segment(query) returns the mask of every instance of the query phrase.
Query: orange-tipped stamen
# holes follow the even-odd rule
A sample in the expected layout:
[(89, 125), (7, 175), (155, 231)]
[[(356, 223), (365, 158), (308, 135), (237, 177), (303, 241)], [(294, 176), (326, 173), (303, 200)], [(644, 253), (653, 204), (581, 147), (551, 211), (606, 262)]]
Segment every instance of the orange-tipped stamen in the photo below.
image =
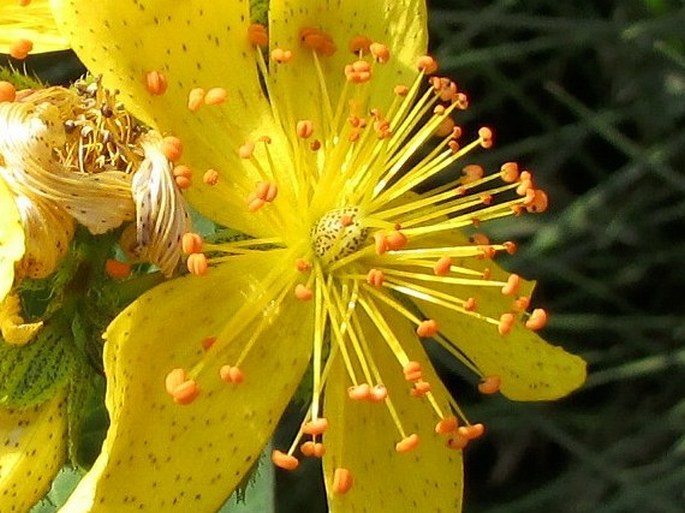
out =
[(501, 384), (501, 380), (500, 376), (496, 375), (492, 375), (490, 376), (484, 377), (478, 385), (478, 389), (480, 393), (488, 395), (494, 394), (500, 391)]
[(339, 494), (341, 495), (346, 493), (352, 488), (353, 484), (353, 479), (351, 473), (348, 469), (344, 468), (336, 468), (334, 472), (332, 490), (334, 494)]
[(131, 274), (131, 265), (127, 263), (111, 258), (106, 260), (105, 265), (105, 271), (108, 276), (112, 278), (119, 279), (123, 279), (129, 277)]
[(529, 319), (525, 322), (525, 326), (530, 329), (535, 331), (543, 328), (547, 324), (548, 318), (547, 312), (541, 308), (536, 308), (530, 315)]
[(5, 102), (13, 102), (16, 98), (16, 89), (14, 85), (9, 82), (5, 81), (0, 81), (0, 103)]
[(209, 266), (207, 258), (203, 253), (194, 253), (189, 255), (186, 263), (188, 271), (193, 274), (197, 276), (205, 276), (208, 272)]
[(162, 72), (154, 70), (147, 73), (145, 77), (146, 87), (149, 93), (154, 96), (158, 96), (163, 94), (166, 92), (168, 85), (166, 77)]
[(419, 438), (417, 434), (412, 434), (402, 439), (399, 443), (398, 441), (395, 446), (395, 450), (399, 453), (406, 453), (411, 451), (418, 447), (419, 443)]
[(274, 450), (271, 455), (271, 459), (274, 465), (282, 469), (290, 471), (295, 470), (299, 465), (299, 460), (295, 457), (289, 454), (283, 452), (279, 450)]

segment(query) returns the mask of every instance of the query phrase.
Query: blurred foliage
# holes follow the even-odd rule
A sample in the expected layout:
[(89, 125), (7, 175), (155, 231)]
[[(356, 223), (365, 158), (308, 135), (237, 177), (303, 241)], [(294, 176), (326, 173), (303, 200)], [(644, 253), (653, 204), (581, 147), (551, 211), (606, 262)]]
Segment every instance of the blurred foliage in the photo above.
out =
[[(615, 513), (639, 511), (646, 513), (681, 513), (685, 508), (685, 403), (682, 384), (685, 377), (685, 301), (680, 293), (685, 283), (685, 175), (682, 163), (685, 159), (685, 9), (682, 0), (498, 0), (430, 0), (432, 50), (441, 62), (441, 72), (456, 79), (471, 98), (471, 107), (459, 121), (470, 131), (483, 124), (496, 127), (496, 148), (477, 157), (488, 167), (513, 159), (534, 170), (538, 184), (548, 191), (553, 201), (549, 214), (499, 222), (489, 228), (494, 237), (519, 240), (521, 249), (507, 264), (540, 283), (534, 302), (552, 312), (547, 339), (586, 356), (591, 373), (586, 387), (574, 396), (554, 404), (514, 404), (499, 398), (480, 398), (458, 370), (444, 364), (443, 374), (471, 418), (488, 424), (488, 437), (467, 450), (466, 513)], [(276, 474), (277, 512), (321, 511), (324, 503), (319, 470), (305, 466), (294, 475)], [(47, 82), (61, 83), (83, 72), (72, 55), (31, 57), (26, 65)], [(298, 416), (287, 417), (277, 437), (288, 441)]]

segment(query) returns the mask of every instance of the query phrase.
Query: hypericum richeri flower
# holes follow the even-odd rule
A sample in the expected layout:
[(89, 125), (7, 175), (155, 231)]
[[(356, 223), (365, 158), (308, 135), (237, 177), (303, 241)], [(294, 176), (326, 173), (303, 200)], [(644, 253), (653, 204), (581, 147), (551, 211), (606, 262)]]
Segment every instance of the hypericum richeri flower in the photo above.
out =
[(454, 168), (467, 153), (492, 144), (492, 131), (484, 127), (473, 137), (463, 136), (453, 119), (469, 102), (453, 81), (435, 76), (438, 64), (426, 54), (425, 4), (419, 1), (365, 2), (272, 1), (268, 28), (251, 24), (247, 2), (100, 1), (54, 0), (57, 16), (83, 61), (119, 91), (136, 116), (183, 141), (183, 172), (195, 178), (186, 196), (212, 220), (251, 235), (246, 241), (208, 240), (189, 232), (182, 238), (190, 274), (157, 287), (134, 302), (108, 327), (105, 357), (111, 425), (100, 456), (62, 511), (215, 511), (252, 466), (307, 369), (311, 367), (310, 404), (291, 446), (274, 451), (272, 459), (278, 467), (293, 470), (302, 456), (321, 457), (332, 511), (457, 511), (461, 504), (461, 449), (484, 428), (469, 422), (436, 376), (419, 339), (433, 338), (483, 379), (480, 390), (520, 400), (558, 399), (578, 387), (586, 377), (584, 361), (544, 342), (533, 331), (545, 325), (545, 310), (527, 311), (532, 284), (499, 269), (492, 258), (515, 249), (513, 242), (492, 243), (475, 231), (470, 240), (460, 232), (496, 218), (544, 210), (548, 201), (529, 173), (510, 162), (490, 174), (476, 164)]

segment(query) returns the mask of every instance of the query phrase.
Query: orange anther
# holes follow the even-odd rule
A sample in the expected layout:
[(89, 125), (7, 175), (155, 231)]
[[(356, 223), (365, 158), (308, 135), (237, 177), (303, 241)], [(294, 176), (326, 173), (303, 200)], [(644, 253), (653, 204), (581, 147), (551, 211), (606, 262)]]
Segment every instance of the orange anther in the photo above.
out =
[(297, 136), (303, 139), (308, 139), (313, 133), (313, 124), (311, 120), (299, 120), (296, 125), (296, 132)]
[(357, 55), (363, 55), (369, 52), (372, 41), (371, 39), (363, 35), (359, 35), (354, 37), (349, 41), (348, 46), (349, 51)]
[(182, 250), (184, 254), (189, 255), (193, 253), (200, 253), (202, 250), (203, 241), (201, 236), (198, 233), (188, 232), (183, 235), (181, 243)]
[(421, 397), (430, 392), (431, 386), (429, 382), (423, 381), (421, 380), (414, 383), (413, 388), (409, 391), (413, 397)]
[(416, 361), (410, 361), (403, 366), (403, 372), (407, 380), (413, 380), (407, 376), (414, 376), (418, 374), (418, 378), (414, 379), (420, 379), (422, 374), (422, 369), (420, 363)]
[(373, 235), (376, 254), (381, 255), (385, 253), (388, 249), (388, 245), (386, 235), (382, 232), (377, 232), (373, 234)]
[(204, 89), (200, 88), (194, 88), (189, 91), (188, 98), (187, 107), (191, 112), (195, 112), (204, 104), (204, 100), (206, 93)]
[(208, 90), (204, 97), (204, 103), (207, 105), (216, 105), (224, 103), (228, 96), (227, 91), (223, 88), (219, 87), (215, 87)]
[(500, 316), (498, 327), (498, 331), (500, 335), (505, 336), (510, 333), (514, 326), (515, 318), (513, 314), (509, 313), (505, 313)]
[(301, 429), (304, 434), (311, 435), (322, 435), (328, 428), (329, 424), (327, 418), (321, 417), (303, 424)]
[(396, 251), (404, 248), (407, 244), (407, 237), (402, 233), (398, 230), (393, 230), (388, 233), (385, 237), (386, 243), (388, 249)]
[(490, 246), (480, 246), (479, 248), (482, 252), (482, 258), (486, 258), (491, 259), (495, 257), (496, 253), (496, 251), (494, 247)]
[(492, 139), (493, 137), (493, 133), (491, 129), (487, 127), (481, 127), (478, 131), (481, 146), (486, 149), (491, 147), (493, 143)]
[(193, 274), (197, 276), (203, 276), (207, 274), (208, 270), (208, 262), (206, 256), (202, 253), (194, 253), (189, 255), (186, 263), (188, 271)]
[(501, 385), (501, 380), (500, 376), (496, 375), (484, 377), (478, 385), (478, 389), (480, 393), (488, 395), (497, 393), (500, 389)]
[(508, 278), (506, 283), (501, 289), (501, 293), (504, 295), (512, 295), (517, 293), (520, 287), (521, 283), (521, 279), (519, 275), (515, 274), (511, 274)]
[(202, 340), (201, 344), (202, 348), (206, 351), (210, 349), (216, 342), (218, 337), (214, 336), (207, 336)]
[(181, 189), (185, 189), (189, 188), (192, 184), (192, 173), (189, 167), (185, 165), (179, 165), (174, 167), (173, 172), (174, 179), (177, 186)]
[(454, 436), (449, 438), (446, 443), (446, 446), (451, 449), (458, 450), (464, 449), (468, 444), (469, 440), (465, 437), (458, 434)]
[(546, 324), (548, 320), (548, 316), (546, 311), (541, 308), (536, 308), (530, 315), (529, 319), (525, 322), (525, 326), (530, 329), (535, 331), (543, 328)]
[(314, 447), (315, 443), (312, 441), (308, 441), (301, 444), (300, 449), (301, 453), (306, 457), (310, 457), (314, 455)]
[(33, 48), (33, 42), (27, 39), (19, 39), (11, 44), (9, 48), (9, 52), (10, 56), (16, 59), (22, 60), (26, 58)]
[(276, 184), (272, 182), (258, 182), (256, 185), (256, 189), (254, 193), (255, 197), (263, 200), (266, 202), (272, 202), (276, 197), (278, 192), (278, 188)]
[(446, 137), (451, 135), (455, 126), (455, 123), (453, 119), (448, 117), (443, 120), (435, 131), (435, 135), (438, 137)]
[(312, 299), (313, 293), (312, 289), (303, 284), (298, 284), (295, 288), (295, 294), (296, 298), (302, 301), (308, 301)]
[(417, 68), (421, 71), (426, 75), (430, 75), (435, 73), (438, 69), (438, 63), (433, 57), (426, 55), (420, 57), (417, 61)]
[(266, 27), (264, 25), (255, 23), (248, 27), (248, 39), (251, 44), (256, 47), (265, 48), (268, 44), (268, 35)]
[(478, 245), (486, 245), (490, 244), (490, 240), (488, 236), (482, 233), (475, 233), (469, 237), (469, 241), (473, 244)]
[(369, 399), (373, 402), (380, 402), (385, 400), (388, 396), (388, 392), (385, 386), (381, 384), (376, 384), (370, 391), (370, 395)]
[(146, 88), (150, 94), (156, 96), (164, 94), (167, 89), (168, 85), (167, 80), (165, 76), (162, 72), (154, 70), (147, 73), (145, 78), (146, 80)]
[(258, 138), (258, 141), (263, 143), (266, 144), (271, 144), (272, 140), (270, 136), (266, 135), (263, 135)]
[(484, 434), (485, 428), (483, 424), (479, 423), (473, 425), (463, 426), (458, 428), (457, 432), (460, 436), (464, 437), (468, 440), (472, 440), (478, 438)]
[(390, 52), (389, 48), (385, 45), (380, 43), (372, 43), (369, 48), (370, 52), (374, 57), (377, 62), (382, 64), (387, 62), (390, 58)]
[(165, 156), (169, 161), (174, 162), (178, 162), (182, 156), (183, 150), (183, 146), (181, 141), (178, 137), (172, 136), (167, 136), (163, 138), (162, 145), (162, 151)]
[(113, 278), (121, 279), (129, 277), (131, 274), (131, 265), (127, 263), (114, 259), (106, 259), (105, 266), (105, 271), (107, 275)]
[(411, 434), (397, 443), (396, 442), (395, 448), (397, 452), (401, 453), (405, 453), (410, 451), (416, 448), (419, 444), (419, 438), (417, 434)]
[(442, 419), (436, 424), (435, 429), (436, 434), (447, 434), (456, 431), (458, 426), (458, 422), (457, 418), (453, 416), (449, 416)]
[(317, 458), (321, 458), (324, 456), (325, 452), (325, 447), (322, 443), (316, 442), (318, 443), (314, 443), (313, 450), (313, 456)]
[(255, 196), (252, 192), (248, 197), (247, 203), (248, 205), (248, 211), (252, 212), (256, 212), (266, 204), (264, 200)]
[(484, 176), (484, 170), (482, 166), (475, 164), (465, 166), (462, 170), (463, 175), (464, 173), (463, 183), (470, 183), (480, 179)]
[(375, 269), (371, 269), (367, 275), (367, 282), (371, 285), (377, 287), (381, 287), (383, 284), (385, 279), (384, 274), (381, 270)]
[(171, 395), (175, 403), (182, 405), (187, 405), (193, 402), (199, 394), (199, 388), (194, 380), (190, 379), (190, 380), (185, 381), (176, 387), (171, 394)]
[[(454, 140), (452, 140), (448, 142), (448, 147), (452, 153), (456, 153), (459, 151), (460, 147), (459, 143)], [(461, 186), (456, 188), (457, 194), (459, 195), (463, 195), (465, 191), (465, 189)]]
[(443, 276), (447, 275), (450, 271), (452, 263), (451, 257), (447, 256), (443, 256), (434, 264), (433, 269), (434, 274), (438, 276)]
[(223, 365), (219, 371), (220, 378), (227, 383), (238, 384), (242, 383), (244, 380), (244, 376), (242, 372), (238, 366)]
[(214, 169), (208, 169), (203, 175), (203, 181), (206, 185), (213, 186), (217, 184), (219, 179), (219, 172)]
[(245, 144), (241, 145), (238, 151), (238, 154), (241, 159), (248, 159), (252, 157), (255, 147), (254, 142), (246, 142)]
[(530, 297), (526, 296), (519, 296), (514, 302), (514, 306), (515, 310), (519, 311), (523, 311), (527, 310), (527, 309), (530, 304)]
[(519, 168), (517, 162), (507, 162), (502, 165), (500, 169), (500, 176), (503, 181), (507, 183), (512, 183), (517, 181), (519, 177)]
[(271, 455), (271, 459), (274, 465), (285, 470), (295, 470), (299, 464), (299, 460), (293, 456), (278, 450), (274, 450)]
[(18, 0), (18, 2), (17, 2), (19, 6), (25, 7), (31, 4), (31, 0)]
[(310, 150), (313, 151), (318, 151), (321, 147), (321, 141), (317, 139), (318, 140), (313, 140), (310, 144)]
[(0, 103), (5, 102), (13, 102), (16, 98), (16, 90), (15, 86), (11, 83), (6, 81), (0, 81)]
[(482, 279), (487, 280), (489, 280), (491, 277), (492, 272), (491, 269), (486, 267), (486, 268), (483, 269), (482, 274)]
[[(467, 95), (459, 91), (453, 99), (452, 102), (456, 104), (458, 108), (462, 110), (466, 110), (468, 108), (469, 102)], [(488, 147), (490, 146), (486, 146), (484, 147)]]
[(439, 330), (437, 322), (433, 319), (428, 319), (421, 322), (417, 327), (416, 332), (419, 337), (426, 338), (433, 337), (437, 334)]
[(403, 97), (407, 96), (409, 92), (409, 88), (407, 86), (403, 85), (396, 85), (393, 89), (393, 93), (398, 96)]
[(275, 48), (271, 53), (271, 59), (276, 62), (280, 64), (286, 63), (292, 60), (293, 55), (292, 51), (279, 48)]
[(312, 263), (307, 260), (303, 258), (297, 258), (295, 262), (296, 269), (300, 272), (305, 272), (309, 271), (312, 267)]
[(464, 303), (463, 308), (464, 306), (464, 310), (469, 311), (474, 311), (477, 307), (476, 301), (474, 297), (469, 297)]
[(344, 71), (347, 80), (354, 83), (363, 83), (369, 81), (372, 75), (370, 64), (366, 61), (362, 60), (358, 60), (353, 63), (345, 66)]
[(349, 470), (345, 468), (340, 467), (335, 469), (333, 476), (333, 481), (332, 490), (334, 494), (345, 494), (352, 488), (353, 484), (353, 479), (351, 474)]
[(511, 241), (506, 241), (501, 245), (503, 245), (508, 254), (512, 255), (516, 253), (518, 248), (517, 244), (515, 242)]
[(185, 370), (181, 368), (176, 368), (171, 371), (166, 375), (165, 382), (165, 388), (168, 394), (172, 394), (175, 388), (187, 380), (187, 376)]
[(535, 189), (533, 198), (531, 202), (526, 205), (526, 209), (530, 212), (539, 213), (544, 212), (548, 207), (548, 196), (543, 190), (539, 189)]
[(363, 383), (358, 385), (349, 387), (348, 390), (348, 397), (353, 400), (371, 400), (371, 387), (367, 383)]

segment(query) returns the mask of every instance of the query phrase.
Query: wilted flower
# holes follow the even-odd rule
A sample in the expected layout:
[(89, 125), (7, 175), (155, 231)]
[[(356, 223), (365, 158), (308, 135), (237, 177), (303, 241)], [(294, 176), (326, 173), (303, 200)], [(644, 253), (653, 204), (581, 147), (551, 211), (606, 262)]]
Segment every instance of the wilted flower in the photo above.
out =
[[(251, 24), (247, 2), (102, 2), (52, 1), (76, 52), (111, 87), (119, 90), (131, 111), (155, 128), (178, 137), (185, 147), (182, 165), (175, 168), (177, 183), (191, 185), (186, 194), (198, 209), (217, 223), (242, 230), (250, 239), (203, 242), (199, 234), (185, 233), (182, 243), (191, 275), (169, 282), (141, 296), (109, 326), (104, 358), (108, 382), (107, 402), (111, 423), (101, 455), (61, 511), (215, 511), (251, 468), (311, 363), (310, 405), (291, 447), (275, 451), (271, 459), (281, 468), (296, 469), (299, 455), (322, 457), (331, 511), (459, 510), (461, 502), (461, 448), (484, 431), (482, 425), (469, 423), (436, 375), (418, 339), (431, 337), (484, 379), (480, 390), (520, 400), (557, 399), (578, 387), (585, 378), (584, 361), (542, 341), (532, 330), (543, 327), (547, 314), (539, 308), (527, 313), (532, 284), (500, 270), (491, 260), (498, 253), (515, 251), (513, 242), (492, 243), (476, 232), (470, 242), (460, 231), (500, 217), (544, 210), (547, 196), (534, 186), (531, 174), (510, 162), (491, 175), (475, 164), (454, 175), (453, 164), (475, 149), (492, 145), (492, 132), (484, 126), (475, 138), (464, 143), (452, 116), (467, 107), (467, 98), (451, 80), (434, 76), (438, 64), (426, 54), (425, 5), (419, 1), (321, 3), (316, 1), (270, 2), (269, 28)], [(437, 134), (435, 146), (420, 150)]]

